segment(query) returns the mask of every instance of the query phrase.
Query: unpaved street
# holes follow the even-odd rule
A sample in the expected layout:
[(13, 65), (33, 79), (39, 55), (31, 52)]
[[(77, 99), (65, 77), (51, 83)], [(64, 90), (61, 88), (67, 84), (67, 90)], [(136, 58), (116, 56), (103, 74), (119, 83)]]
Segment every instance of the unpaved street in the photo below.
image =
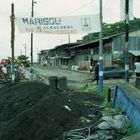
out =
[[(68, 85), (79, 85), (81, 86), (87, 84), (91, 86), (94, 85), (95, 87), (96, 83), (97, 82), (91, 82), (94, 76), (94, 74), (91, 75), (89, 72), (89, 71), (82, 72), (80, 71), (76, 71), (66, 70), (64, 69), (51, 67), (45, 66), (44, 67), (40, 65), (34, 65), (34, 67), (35, 71), (45, 78), (47, 80), (49, 76), (54, 76), (61, 77), (66, 76), (67, 78)], [(108, 79), (103, 81), (105, 85), (113, 87), (118, 83), (124, 83), (125, 81), (125, 79)], [(135, 75), (131, 76), (129, 82), (133, 85), (134, 85), (135, 79)]]
[(93, 80), (93, 76), (92, 74), (91, 76), (89, 72), (82, 72), (67, 70), (58, 68), (54, 68), (46, 66), (44, 67), (39, 65), (35, 65), (34, 67), (35, 71), (36, 71), (41, 75), (47, 79), (48, 79), (49, 76), (54, 76), (61, 77), (65, 76), (67, 77), (67, 81), (69, 85), (74, 84), (86, 84), (91, 83), (92, 78)]

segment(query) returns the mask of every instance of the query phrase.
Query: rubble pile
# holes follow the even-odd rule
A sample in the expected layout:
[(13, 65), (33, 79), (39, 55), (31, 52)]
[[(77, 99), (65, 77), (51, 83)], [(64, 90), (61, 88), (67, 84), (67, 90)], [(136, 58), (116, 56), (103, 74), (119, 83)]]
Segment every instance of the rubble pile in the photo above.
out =
[(74, 129), (76, 130), (71, 130), (67, 132), (64, 133), (64, 140), (118, 140), (122, 138), (123, 134), (123, 130), (127, 129), (129, 125), (129, 122), (127, 116), (123, 114), (118, 114), (118, 115), (102, 117), (101, 120), (101, 121), (97, 126), (93, 124), (84, 128)]

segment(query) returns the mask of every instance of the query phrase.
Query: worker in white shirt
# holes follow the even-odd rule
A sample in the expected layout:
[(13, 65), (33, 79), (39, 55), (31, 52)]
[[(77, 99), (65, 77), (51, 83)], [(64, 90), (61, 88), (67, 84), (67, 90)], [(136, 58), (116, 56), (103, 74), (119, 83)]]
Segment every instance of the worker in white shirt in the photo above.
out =
[(135, 63), (135, 68), (136, 78), (140, 78), (140, 61), (138, 59)]
[(6, 65), (3, 65), (2, 69), (3, 77), (7, 82), (8, 80), (8, 71)]

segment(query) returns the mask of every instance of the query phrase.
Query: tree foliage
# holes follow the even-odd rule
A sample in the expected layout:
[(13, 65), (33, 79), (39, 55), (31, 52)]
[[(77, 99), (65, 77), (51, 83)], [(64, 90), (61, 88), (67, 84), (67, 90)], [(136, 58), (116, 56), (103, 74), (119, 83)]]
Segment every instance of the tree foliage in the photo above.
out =
[(26, 60), (30, 57), (28, 57), (24, 55), (20, 55), (19, 57), (18, 55), (18, 60)]
[[(125, 31), (125, 21), (120, 21), (122, 22), (117, 22), (113, 24), (109, 24), (103, 23), (103, 37), (109, 36), (121, 33), (124, 33)], [(91, 33), (87, 35), (82, 38), (82, 43), (86, 43), (99, 39), (99, 33)], [(140, 19), (135, 19), (137, 18), (133, 19), (135, 20), (129, 21), (129, 29), (130, 31), (140, 29)]]

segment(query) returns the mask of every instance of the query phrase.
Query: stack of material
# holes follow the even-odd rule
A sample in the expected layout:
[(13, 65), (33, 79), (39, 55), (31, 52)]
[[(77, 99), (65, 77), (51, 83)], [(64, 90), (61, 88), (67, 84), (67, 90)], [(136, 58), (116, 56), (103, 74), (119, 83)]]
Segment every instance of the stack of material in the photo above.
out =
[[(0, 140), (62, 140), (63, 132), (81, 127), (85, 127), (89, 122), (83, 122), (80, 118), (88, 118), (88, 115), (95, 112), (98, 108), (94, 106), (90, 107), (84, 104), (84, 102), (89, 102), (100, 103), (104, 100), (100, 97), (92, 94), (76, 93), (73, 91), (66, 91), (64, 92), (56, 90), (45, 84), (33, 81), (35, 82), (30, 82), (22, 83), (14, 85), (8, 85), (0, 89)], [(95, 123), (99, 121), (99, 119), (92, 119), (90, 122)]]

